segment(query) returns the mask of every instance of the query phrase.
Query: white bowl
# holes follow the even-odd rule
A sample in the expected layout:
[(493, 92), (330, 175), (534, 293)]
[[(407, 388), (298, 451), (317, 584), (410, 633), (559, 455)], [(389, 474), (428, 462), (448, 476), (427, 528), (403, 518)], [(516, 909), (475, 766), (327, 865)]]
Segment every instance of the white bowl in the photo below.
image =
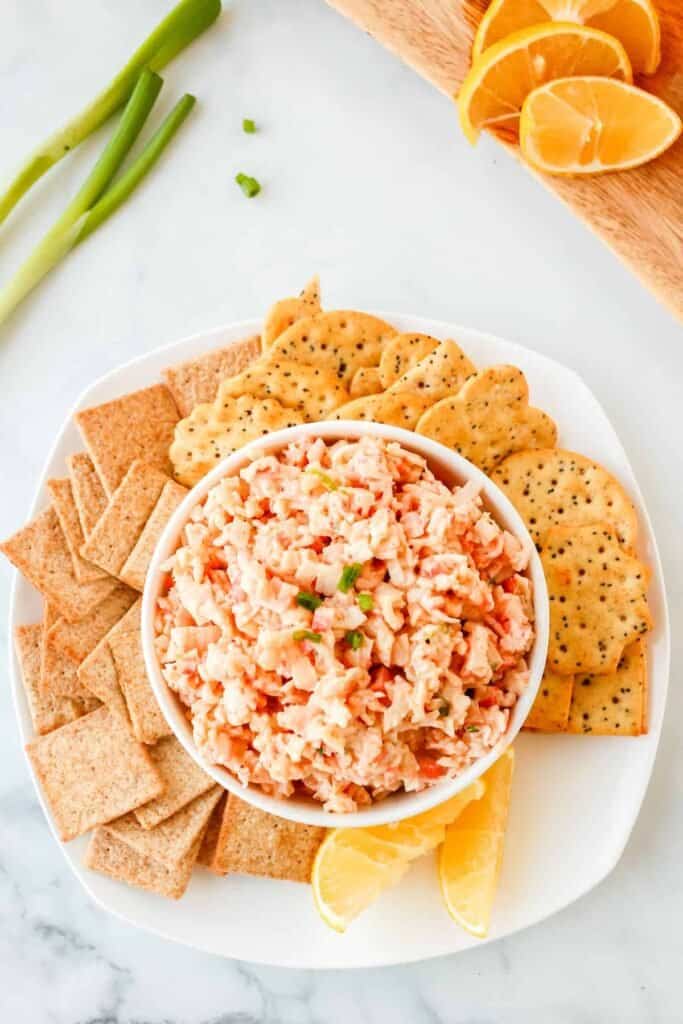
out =
[[(245, 801), (265, 811), (296, 822), (327, 827), (358, 827), (383, 824), (416, 815), (448, 799), (470, 784), (488, 769), (514, 740), (529, 713), (541, 681), (546, 660), (549, 623), (548, 597), (541, 562), (523, 521), (509, 500), (481, 470), (443, 445), (407, 430), (365, 421), (332, 421), (300, 425), (274, 432), (247, 445), (221, 462), (193, 488), (174, 513), (157, 544), (146, 578), (142, 607), (142, 642), (147, 672), (157, 700), (174, 734), (190, 756), (219, 784)], [(424, 457), (437, 477), (450, 485), (472, 481), (479, 486), (485, 505), (499, 523), (527, 545), (531, 553), (528, 573), (533, 585), (536, 636), (529, 660), (529, 684), (513, 709), (507, 731), (489, 752), (456, 777), (439, 782), (418, 793), (397, 793), (366, 809), (347, 814), (329, 813), (311, 798), (280, 799), (268, 796), (255, 786), (244, 787), (229, 771), (206, 760), (197, 748), (182, 704), (163, 678), (155, 651), (154, 612), (160, 589), (165, 577), (161, 567), (177, 547), (179, 536), (191, 511), (220, 479), (236, 473), (257, 455), (281, 449), (291, 442), (310, 437), (320, 437), (328, 441), (359, 438), (368, 434), (394, 441)]]

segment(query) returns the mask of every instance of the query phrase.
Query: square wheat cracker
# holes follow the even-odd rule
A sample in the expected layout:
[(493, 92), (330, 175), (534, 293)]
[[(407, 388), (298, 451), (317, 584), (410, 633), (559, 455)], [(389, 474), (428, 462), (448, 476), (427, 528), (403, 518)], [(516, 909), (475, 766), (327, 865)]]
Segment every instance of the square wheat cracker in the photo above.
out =
[(142, 460), (164, 472), (170, 473), (168, 450), (173, 438), (174, 427), (179, 418), (175, 403), (165, 384), (157, 384), (76, 413), (75, 420), (107, 494), (111, 497), (134, 461)]
[(37, 734), (44, 735), (77, 719), (82, 713), (82, 706), (76, 701), (68, 698), (42, 693), (40, 686), (42, 635), (44, 627), (42, 623), (18, 626), (15, 631), (15, 646), (25, 692), (34, 729)]
[(197, 857), (197, 863), (217, 873), (213, 867), (214, 860), (227, 798), (227, 793), (224, 791), (219, 801), (214, 808), (202, 841)]
[(625, 649), (615, 672), (599, 675), (577, 675), (570, 709), (568, 731), (574, 733), (608, 736), (615, 735), (636, 736), (647, 732), (647, 673), (644, 642), (640, 639)]
[(70, 552), (76, 577), (79, 583), (91, 582), (95, 580), (107, 578), (108, 574), (100, 568), (82, 558), (80, 554), (80, 549), (85, 539), (73, 494), (71, 482), (68, 477), (47, 479), (46, 486), (64, 534), (66, 542)]
[(221, 797), (222, 791), (221, 787), (214, 784), (211, 789), (162, 822), (152, 829), (143, 829), (132, 814), (127, 814), (116, 820), (109, 822), (108, 828), (117, 838), (126, 843), (142, 855), (167, 865), (182, 862), (203, 837), (212, 812)]
[(90, 691), (84, 686), (78, 676), (78, 665), (61, 651), (50, 644), (49, 635), (42, 651), (40, 685), (41, 693), (47, 697), (65, 697), (82, 701), (92, 710), (97, 706)]
[(135, 546), (169, 478), (165, 473), (142, 461), (134, 461), (110, 500), (104, 513), (81, 549), (81, 554), (114, 576), (119, 577), (124, 564)]
[(160, 795), (163, 790), (163, 783), (145, 747), (134, 739), (119, 718), (104, 707), (27, 744), (26, 750), (62, 840), (68, 841), (96, 826), (118, 817)]
[(67, 465), (74, 499), (84, 537), (87, 538), (103, 513), (108, 501), (106, 493), (90, 456), (83, 452), (78, 452), (67, 457)]
[(108, 635), (108, 642), (116, 669), (119, 685), (125, 699), (134, 735), (143, 743), (152, 744), (161, 738), (171, 734), (171, 730), (158, 704), (147, 675), (142, 649), (141, 636), (138, 631)]
[(194, 359), (188, 360), (164, 370), (162, 376), (182, 417), (188, 417), (196, 405), (213, 402), (217, 395), (219, 384), (225, 379), (241, 372), (260, 355), (261, 345), (259, 336), (252, 336), (221, 348), (209, 351)]
[(131, 587), (139, 591), (143, 590), (146, 576), (153, 553), (164, 529), (173, 514), (188, 492), (186, 488), (172, 480), (168, 480), (162, 490), (158, 500), (141, 533), (120, 572), (120, 578)]
[[(144, 856), (122, 841), (105, 826), (95, 829), (83, 859), (85, 866), (120, 882), (167, 897), (178, 899), (185, 893), (190, 880), (195, 859), (193, 850), (182, 863), (168, 865)], [(198, 841), (195, 845), (197, 851), (200, 845)]]
[(114, 591), (89, 614), (75, 623), (69, 623), (60, 618), (47, 633), (47, 643), (79, 664), (91, 653), (103, 637), (125, 614), (137, 598), (137, 594), (127, 586), (117, 582)]
[(108, 642), (104, 638), (78, 667), (77, 672), (78, 678), (82, 686), (108, 707), (110, 711), (120, 717), (132, 733), (132, 728), (125, 699), (119, 684), (115, 663)]
[(202, 770), (184, 749), (175, 736), (169, 736), (160, 740), (150, 748), (150, 755), (165, 785), (164, 794), (133, 812), (140, 826), (146, 829), (152, 829), (214, 786), (214, 780)]
[(73, 564), (66, 540), (54, 508), (49, 506), (38, 514), (33, 520), (0, 545), (0, 550), (19, 571), (57, 610), (63, 617), (72, 622), (84, 617), (110, 593), (111, 588), (109, 579), (98, 580), (85, 584), (79, 583), (75, 576)]

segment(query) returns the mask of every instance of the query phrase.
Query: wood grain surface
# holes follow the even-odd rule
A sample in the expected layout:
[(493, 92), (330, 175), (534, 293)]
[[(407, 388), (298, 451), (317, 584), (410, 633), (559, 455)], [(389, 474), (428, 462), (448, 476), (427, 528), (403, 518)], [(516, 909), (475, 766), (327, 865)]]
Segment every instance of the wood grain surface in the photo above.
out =
[[(584, 220), (679, 319), (683, 320), (683, 135), (666, 154), (646, 166), (625, 172), (587, 178), (564, 178), (536, 175)], [(487, 5), (486, 0), (326, 0), (397, 55), (440, 90), (454, 97), (469, 67), (471, 43), (476, 25)], [(637, 83), (658, 94), (683, 116), (683, 0), (655, 0), (662, 26), (662, 62), (656, 75), (644, 77)]]

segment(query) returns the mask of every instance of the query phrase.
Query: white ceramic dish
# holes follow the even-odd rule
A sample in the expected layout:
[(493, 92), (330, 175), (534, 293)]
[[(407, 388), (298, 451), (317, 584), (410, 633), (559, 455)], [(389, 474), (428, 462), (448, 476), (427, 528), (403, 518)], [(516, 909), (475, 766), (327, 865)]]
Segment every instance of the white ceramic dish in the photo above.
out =
[[(627, 457), (601, 406), (581, 379), (562, 365), (513, 343), (449, 323), (380, 312), (399, 329), (456, 338), (479, 366), (505, 361), (521, 367), (528, 379), (533, 400), (558, 420), (561, 444), (596, 458), (619, 478), (635, 500), (641, 527), (639, 551), (653, 569), (650, 599), (655, 625), (647, 646), (650, 693), (648, 734), (637, 739), (520, 735), (516, 743), (516, 770), (503, 866), (489, 941), (494, 941), (542, 920), (580, 897), (605, 878), (617, 863), (637, 817), (652, 769), (663, 719), (669, 675), (669, 629), (662, 569), (645, 505)], [(317, 917), (308, 886), (236, 876), (219, 879), (198, 871), (180, 903), (130, 888), (84, 869), (82, 862), (86, 838), (59, 847), (84, 888), (100, 906), (124, 920), (166, 938), (222, 956), (281, 966), (320, 968), (344, 968), (408, 962), (459, 951), (481, 944), (454, 925), (442, 906), (431, 858), (418, 862), (395, 890), (389, 892), (342, 935), (331, 932)], [(259, 321), (247, 321), (203, 333), (149, 353), (113, 371), (93, 384), (78, 400), (79, 408), (154, 382), (164, 367), (259, 331)], [(56, 439), (38, 486), (32, 512), (46, 504), (45, 479), (63, 474), (65, 457), (82, 446), (69, 414)], [(43, 604), (34, 589), (16, 576), (10, 606), (10, 627), (40, 619)], [(11, 660), (13, 691), (20, 733), (25, 742), (32, 738), (32, 727), (15, 657)], [(55, 828), (36, 783), (36, 791), (56, 840)]]
[[(486, 771), (514, 740), (521, 728), (535, 698), (544, 671), (548, 637), (548, 598), (541, 562), (523, 521), (509, 500), (487, 476), (461, 456), (429, 439), (399, 428), (360, 421), (338, 421), (327, 423), (303, 424), (275, 432), (246, 446), (225, 459), (191, 490), (172, 516), (157, 546), (148, 571), (142, 604), (142, 640), (147, 671), (157, 699), (172, 730), (190, 756), (224, 788), (263, 810), (297, 822), (325, 827), (357, 827), (383, 824), (418, 814), (455, 795)], [(196, 746), (184, 707), (164, 681), (155, 651), (154, 609), (167, 576), (161, 568), (178, 545), (179, 536), (192, 511), (221, 479), (234, 475), (255, 457), (280, 450), (292, 442), (308, 437), (319, 437), (332, 442), (342, 439), (356, 439), (369, 434), (396, 442), (424, 457), (437, 477), (451, 486), (471, 481), (479, 487), (485, 505), (496, 521), (524, 543), (530, 553), (529, 575), (533, 586), (536, 637), (529, 658), (529, 685), (513, 709), (508, 729), (492, 749), (458, 776), (436, 784), (418, 793), (398, 793), (364, 810), (351, 814), (336, 814), (325, 811), (313, 799), (297, 798), (281, 800), (270, 797), (256, 786), (243, 787), (230, 772), (204, 758)]]

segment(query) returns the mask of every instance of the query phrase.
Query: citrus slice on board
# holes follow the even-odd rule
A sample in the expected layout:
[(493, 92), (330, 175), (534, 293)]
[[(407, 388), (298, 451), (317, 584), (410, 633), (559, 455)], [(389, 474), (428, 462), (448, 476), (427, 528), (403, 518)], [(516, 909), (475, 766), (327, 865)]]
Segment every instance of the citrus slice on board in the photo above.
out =
[(535, 168), (546, 173), (568, 175), (591, 174), (628, 169), (653, 160), (674, 143), (681, 133), (681, 118), (665, 102), (650, 93), (616, 80), (597, 77), (562, 78), (534, 90), (524, 102), (520, 122), (520, 145), (523, 156)]
[(314, 863), (311, 881), (315, 903), (322, 918), (330, 927), (341, 932), (386, 889), (395, 884), (404, 875), (412, 861), (434, 849), (443, 841), (447, 825), (454, 821), (471, 802), (480, 799), (485, 791), (484, 782), (477, 780), (464, 790), (438, 806), (422, 814), (395, 824), (364, 828), (337, 829), (329, 832), (319, 849)]
[(511, 33), (550, 20), (586, 25), (611, 33), (621, 41), (629, 57), (634, 72), (651, 74), (656, 70), (660, 60), (660, 31), (659, 18), (651, 0), (493, 0), (482, 18), (474, 39), (472, 54), (473, 62), (485, 50)]
[(501, 867), (514, 763), (513, 749), (509, 748), (482, 777), (487, 789), (482, 799), (469, 805), (453, 824), (448, 825), (439, 858), (439, 873), (442, 892), (448, 911), (453, 919), (473, 936), (484, 938), (488, 932), (492, 908)]
[(461, 126), (468, 140), (475, 143), (482, 129), (488, 128), (502, 132), (512, 139), (516, 139), (521, 108), (528, 94), (539, 86), (557, 78), (578, 75), (597, 75), (632, 82), (631, 64), (624, 48), (616, 38), (597, 29), (563, 23), (547, 22), (512, 34), (487, 49), (472, 66), (457, 97)]

